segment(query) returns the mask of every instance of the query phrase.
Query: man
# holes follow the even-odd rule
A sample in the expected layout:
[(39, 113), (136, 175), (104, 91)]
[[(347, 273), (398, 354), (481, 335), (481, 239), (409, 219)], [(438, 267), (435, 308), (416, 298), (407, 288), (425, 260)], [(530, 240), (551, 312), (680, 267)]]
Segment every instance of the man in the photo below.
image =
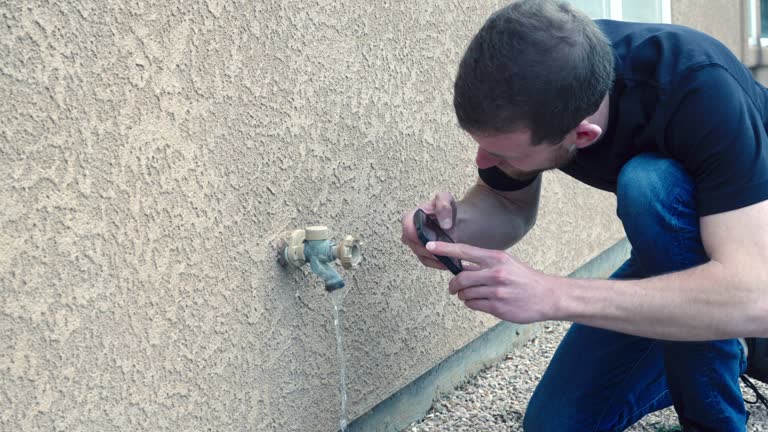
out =
[[(744, 431), (747, 415), (737, 379), (746, 367), (745, 352), (737, 337), (768, 335), (768, 140), (768, 93), (721, 43), (703, 34), (680, 26), (590, 20), (565, 4), (547, 0), (525, 0), (509, 5), (491, 16), (468, 46), (455, 80), (454, 103), (459, 125), (477, 142), (478, 181), (460, 201), (443, 191), (419, 207), (434, 215), (458, 244), (432, 242), (422, 248), (414, 231), (411, 211), (403, 216), (403, 240), (426, 266), (445, 269), (433, 255), (456, 257), (469, 262), (447, 287), (468, 307), (518, 324), (554, 320), (574, 321), (529, 403), (524, 422), (526, 431), (622, 431), (648, 413), (674, 404), (684, 431)], [(607, 280), (573, 280), (540, 273), (504, 252), (530, 229), (535, 222), (543, 170), (558, 168), (585, 184), (617, 193), (618, 213), (632, 247), (631, 257)]]

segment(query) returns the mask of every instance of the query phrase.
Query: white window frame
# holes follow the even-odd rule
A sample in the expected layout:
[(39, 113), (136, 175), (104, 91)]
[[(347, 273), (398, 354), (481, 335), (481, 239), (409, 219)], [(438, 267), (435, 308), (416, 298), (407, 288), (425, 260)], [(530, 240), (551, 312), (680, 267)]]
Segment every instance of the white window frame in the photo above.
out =
[[(757, 39), (759, 35), (758, 30), (761, 26), (761, 17), (758, 13), (757, 0), (749, 0), (749, 33), (748, 42), (750, 46), (757, 46)], [(760, 45), (764, 47), (768, 46), (768, 37), (760, 37)], [(760, 11), (761, 13), (764, 11)]]
[(671, 8), (671, 0), (662, 0), (661, 4), (662, 14), (662, 22), (664, 23), (668, 23), (668, 24), (672, 23)]
[[(623, 20), (622, 4), (622, 0), (603, 0), (605, 5), (607, 1), (609, 5), (610, 15), (610, 19), (615, 20)], [(671, 23), (671, 0), (661, 0), (661, 23)], [(750, 0), (754, 2), (756, 0)]]
[(621, 20), (623, 17), (622, 4), (622, 0), (609, 0), (609, 8), (611, 19), (616, 20)]

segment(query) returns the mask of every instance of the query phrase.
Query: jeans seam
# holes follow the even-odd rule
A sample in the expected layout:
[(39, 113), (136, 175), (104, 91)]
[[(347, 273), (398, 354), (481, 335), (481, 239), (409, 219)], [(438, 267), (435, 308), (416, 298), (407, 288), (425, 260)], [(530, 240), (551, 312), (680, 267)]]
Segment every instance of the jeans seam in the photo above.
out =
[[(670, 215), (672, 216), (674, 232), (675, 246), (674, 251), (675, 257), (678, 263), (682, 263), (683, 259), (682, 252), (685, 241), (682, 231), (684, 227), (680, 222), (681, 220), (682, 207), (684, 206), (684, 202), (683, 197), (688, 194), (686, 191), (682, 191), (680, 186), (677, 186), (677, 189), (673, 199), (673, 204), (670, 209)], [(689, 266), (686, 262), (682, 267)]]
[[(631, 369), (626, 375), (618, 387), (624, 384), (631, 375), (637, 368), (640, 363), (650, 352), (653, 347), (659, 342), (653, 341), (648, 347), (643, 355), (639, 357), (635, 364)], [(615, 390), (605, 407), (604, 410), (599, 417), (594, 429), (593, 432), (597, 432), (600, 425), (608, 410), (612, 403), (616, 398), (618, 394), (618, 390)]]
[[(657, 402), (661, 398), (668, 394), (670, 390), (666, 389), (661, 393), (650, 402), (644, 406), (640, 409), (631, 414), (629, 418), (630, 420), (636, 417), (638, 414), (643, 413), (640, 418), (643, 417), (649, 413), (648, 408)], [(617, 430), (624, 430), (628, 426), (626, 421), (622, 426), (624, 428), (620, 428)]]

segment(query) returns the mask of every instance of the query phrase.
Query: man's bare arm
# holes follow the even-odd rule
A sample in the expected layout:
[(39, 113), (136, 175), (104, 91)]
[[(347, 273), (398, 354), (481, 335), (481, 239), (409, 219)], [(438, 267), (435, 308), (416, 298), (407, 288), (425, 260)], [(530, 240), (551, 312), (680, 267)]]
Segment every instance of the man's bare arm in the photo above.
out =
[(459, 235), (458, 241), (484, 248), (504, 250), (516, 243), (532, 228), (535, 223), (539, 204), (542, 176), (540, 175), (533, 183), (518, 191), (504, 192), (495, 190), (486, 185), (480, 178), (457, 203), (456, 231)]
[[(455, 241), (475, 245), (486, 248), (504, 250), (522, 238), (535, 223), (538, 207), (541, 184), (541, 175), (533, 183), (520, 190), (512, 192), (502, 192), (492, 189), (478, 178), (476, 184), (470, 188), (461, 200), (456, 201), (449, 192), (438, 192), (430, 202), (422, 203), (419, 208), (436, 216), (442, 228), (447, 230)], [(436, 259), (434, 255), (427, 251), (418, 239), (413, 221), (413, 216), (416, 209), (403, 213), (401, 218), (402, 230), (401, 241), (410, 248), (422, 264), (428, 267), (445, 270), (445, 266)]]
[(768, 336), (768, 200), (745, 208), (701, 218), (701, 229), (703, 244), (712, 261), (688, 270), (646, 279), (630, 281), (602, 280), (562, 280), (557, 290), (558, 299), (551, 318), (573, 321), (636, 335), (669, 340), (707, 340), (747, 336)]
[(463, 271), (449, 282), (449, 292), (458, 296), (469, 308), (489, 313), (509, 322), (528, 323), (549, 320), (565, 320), (650, 338), (673, 340), (709, 340), (751, 336), (768, 337), (768, 200), (742, 209), (701, 218), (701, 232), (704, 245), (711, 260), (707, 263), (687, 270), (645, 279), (631, 280), (583, 280), (549, 275), (536, 271), (503, 251), (485, 249), (465, 244), (430, 242), (425, 249), (431, 253), (457, 258), (474, 263), (470, 271)]

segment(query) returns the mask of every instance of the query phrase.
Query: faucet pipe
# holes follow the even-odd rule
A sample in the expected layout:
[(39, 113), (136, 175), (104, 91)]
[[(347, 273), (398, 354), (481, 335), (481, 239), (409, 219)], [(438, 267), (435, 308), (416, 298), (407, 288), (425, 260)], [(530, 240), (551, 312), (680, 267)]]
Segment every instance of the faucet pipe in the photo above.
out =
[(342, 278), (331, 264), (336, 260), (334, 243), (328, 240), (306, 240), (304, 253), (309, 259), (311, 270), (321, 278), (325, 283), (325, 288), (328, 292), (338, 289), (343, 288), (345, 284)]
[(288, 265), (298, 268), (309, 262), (312, 271), (322, 278), (328, 292), (345, 287), (345, 283), (332, 264), (337, 258), (345, 269), (350, 269), (356, 266), (362, 259), (360, 248), (360, 242), (356, 237), (346, 236), (338, 245), (329, 239), (328, 228), (320, 226), (293, 231), (287, 241), (283, 243), (285, 247), (278, 260), (284, 266)]

